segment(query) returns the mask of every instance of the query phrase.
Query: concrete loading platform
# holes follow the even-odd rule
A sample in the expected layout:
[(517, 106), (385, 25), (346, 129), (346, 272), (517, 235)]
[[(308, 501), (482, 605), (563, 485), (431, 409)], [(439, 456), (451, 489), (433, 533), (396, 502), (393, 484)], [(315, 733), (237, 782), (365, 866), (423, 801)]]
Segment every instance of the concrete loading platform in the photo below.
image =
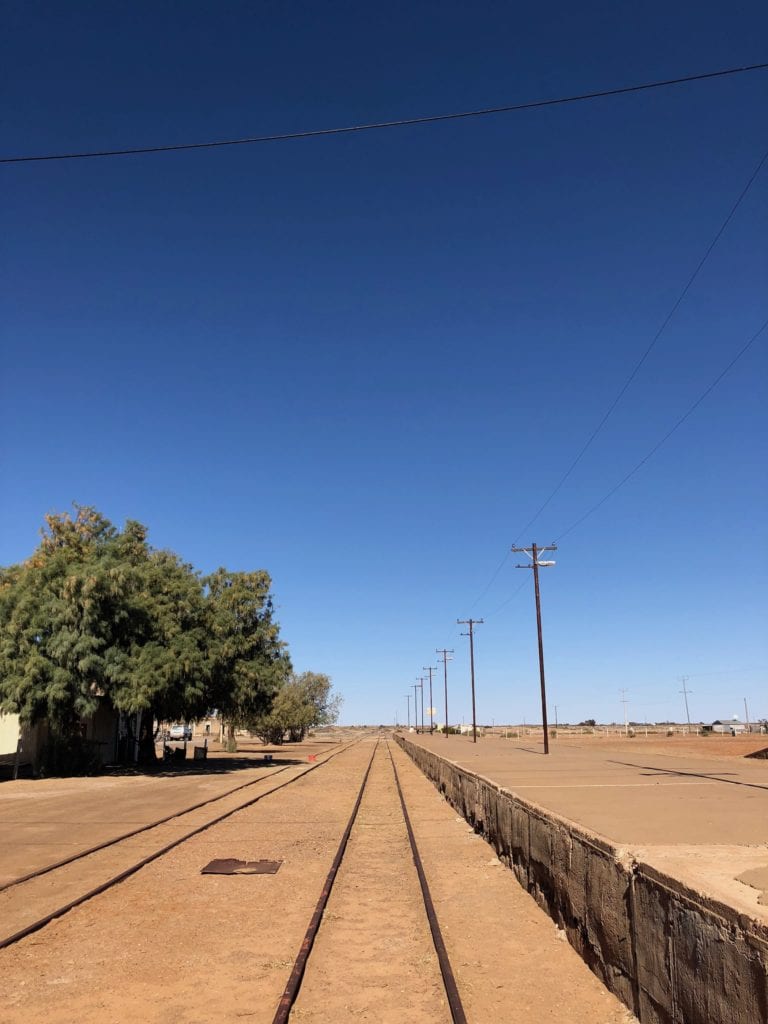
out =
[(664, 753), (655, 746), (630, 740), (608, 744), (555, 740), (547, 758), (536, 741), (484, 738), (474, 744), (466, 738), (407, 734), (398, 741), (450, 802), (492, 844), (523, 885), (566, 932), (569, 940), (596, 974), (644, 1022), (664, 1024), (766, 1024), (768, 1014), (768, 760)]

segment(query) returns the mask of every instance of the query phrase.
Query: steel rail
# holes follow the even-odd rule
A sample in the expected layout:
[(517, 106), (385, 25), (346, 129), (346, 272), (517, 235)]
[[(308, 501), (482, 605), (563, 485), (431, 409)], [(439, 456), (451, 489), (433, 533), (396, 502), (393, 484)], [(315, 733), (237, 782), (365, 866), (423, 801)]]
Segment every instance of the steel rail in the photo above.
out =
[(176, 818), (192, 812), (206, 805), (225, 798), (241, 790), (264, 781), (288, 769), (291, 765), (287, 765), (259, 778), (233, 788), (218, 796), (213, 797), (182, 809), (172, 814), (119, 835), (94, 846), (85, 849), (0, 885), (0, 893), (20, 884), (34, 879), (121, 842), (166, 823)]
[(345, 853), (348, 841), (356, 819), (380, 740), (377, 738), (375, 746), (363, 778), (358, 795), (329, 872), (326, 878), (309, 925), (302, 941), (300, 949), (273, 1019), (273, 1024), (287, 1024), (293, 1006), (298, 996), (305, 970), (340, 866)]
[[(204, 800), (166, 816), (64, 858), (0, 885), (0, 893), (17, 885), (36, 878), (137, 835), (212, 803), (223, 799), (246, 788), (260, 783), (292, 767), (292, 765), (286, 765), (281, 768), (263, 775), (258, 778), (234, 787), (222, 794)], [(343, 745), (343, 741), (331, 746), (330, 750)]]
[(359, 739), (332, 754), (323, 761), (312, 764), (299, 774), (263, 793), (257, 795), (239, 806), (224, 813), (199, 826), (180, 837), (178, 837), (109, 879), (64, 905), (47, 914), (16, 932), (0, 940), (0, 950), (6, 948), (38, 930), (94, 897), (104, 892), (123, 881), (166, 853), (216, 824), (249, 807), (270, 795), (304, 778), (315, 769), (322, 767), (360, 741)]
[(440, 928), (407, 808), (399, 777), (390, 746), (387, 740), (387, 750), (391, 761), (414, 862), (418, 876), (434, 945), (437, 955), (451, 1014), (453, 1024), (467, 1024), (467, 1020)]

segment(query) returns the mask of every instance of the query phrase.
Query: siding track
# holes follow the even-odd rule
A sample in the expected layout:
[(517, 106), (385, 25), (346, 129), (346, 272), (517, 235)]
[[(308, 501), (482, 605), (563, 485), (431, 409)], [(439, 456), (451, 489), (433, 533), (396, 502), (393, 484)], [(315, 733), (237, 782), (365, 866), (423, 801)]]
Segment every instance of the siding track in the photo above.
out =
[[(361, 741), (357, 739), (349, 743), (340, 744), (321, 761), (308, 765), (289, 778), (204, 821), (187, 831), (163, 843), (149, 854), (136, 860), (132, 859), (126, 868), (79, 893), (72, 899), (59, 904), (9, 934), (0, 935), (0, 950), (12, 945), (89, 900), (111, 888), (137, 872), (142, 868), (193, 837), (255, 803), (303, 778)], [(14, 899), (22, 897), (25, 907), (36, 900), (51, 903), (51, 888), (56, 886), (57, 871), (62, 876), (66, 868), (73, 864), (86, 863), (85, 877), (99, 874), (99, 855), (112, 848), (118, 848), (132, 839), (159, 831), (163, 826), (176, 822), (211, 804), (217, 803), (253, 786), (262, 786), (271, 779), (296, 766), (287, 765), (251, 781), (125, 833), (13, 880), (0, 887), (0, 894), (19, 886), (23, 886)], [(11, 916), (0, 902), (0, 920), (7, 921)]]

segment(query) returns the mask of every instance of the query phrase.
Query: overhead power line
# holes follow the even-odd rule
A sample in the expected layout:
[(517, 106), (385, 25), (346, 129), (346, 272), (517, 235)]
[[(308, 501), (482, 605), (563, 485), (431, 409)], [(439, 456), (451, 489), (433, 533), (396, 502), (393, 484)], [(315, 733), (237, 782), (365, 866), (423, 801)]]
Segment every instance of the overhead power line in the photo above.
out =
[(558, 541), (573, 531), (595, 512), (640, 470), (692, 414), (698, 407), (735, 365), (746, 353), (760, 336), (768, 327), (768, 318), (710, 384), (689, 407), (671, 428), (635, 466), (594, 505), (562, 533), (557, 537)]
[(488, 116), (580, 102), (657, 89), (768, 69), (768, 62), (764, 62), (651, 82), (541, 100), (471, 110), (313, 130), (191, 143), (34, 155), (23, 155), (0, 158), (0, 163), (22, 163), (142, 155), (287, 141), (419, 125)]
[(484, 616), (486, 619), (492, 617), (505, 608), (530, 581), (531, 578), (525, 577), (518, 587), (513, 591), (511, 595), (492, 611)]
[[(689, 407), (686, 411), (656, 444), (623, 478), (596, 503), (556, 538), (558, 542), (578, 527), (604, 504), (642, 468), (690, 416), (745, 354), (768, 327), (767, 319), (720, 373)], [(510, 596), (491, 612), (485, 618), (490, 618), (507, 606), (522, 589), (528, 580), (524, 580), (522, 584), (516, 588)], [(724, 671), (720, 673), (706, 673), (709, 674), (728, 674)], [(740, 671), (762, 671), (760, 669)]]
[(518, 534), (519, 539), (537, 519), (561, 489), (594, 441), (614, 411), (669, 324), (740, 205), (768, 159), (768, 150), (763, 155), (711, 241), (658, 329), (606, 411), (552, 491), (534, 515)]
[(504, 557), (499, 564), (483, 590), (470, 607), (470, 609), (474, 608), (488, 592), (506, 563), (512, 551), (507, 551)]
[[(517, 544), (519, 539), (537, 520), (541, 514), (564, 485), (621, 400), (673, 317), (685, 297), (768, 159), (768, 150), (761, 158), (727, 214), (665, 318), (599, 422), (587, 439), (570, 465), (546, 499), (533, 516), (517, 534), (512, 544)], [(485, 597), (509, 558), (508, 550), (482, 591), (471, 606), (473, 608)], [(489, 618), (510, 602), (511, 596), (501, 606), (490, 613)]]

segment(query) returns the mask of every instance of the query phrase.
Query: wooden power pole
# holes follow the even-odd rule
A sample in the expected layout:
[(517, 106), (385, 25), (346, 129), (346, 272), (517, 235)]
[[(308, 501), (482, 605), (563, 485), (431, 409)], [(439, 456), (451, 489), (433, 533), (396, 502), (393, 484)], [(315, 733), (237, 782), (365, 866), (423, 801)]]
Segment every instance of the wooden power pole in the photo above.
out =
[(454, 660), (448, 656), (454, 653), (453, 649), (437, 649), (436, 653), (443, 656), (439, 660), (443, 661), (444, 669), (444, 692), (445, 714), (445, 728), (444, 735), (447, 739), (448, 733), (448, 701), (447, 678), (447, 661)]
[(557, 550), (557, 546), (553, 544), (549, 546), (538, 547), (534, 542), (530, 548), (518, 547), (513, 546), (511, 550), (515, 552), (524, 552), (532, 559), (530, 564), (515, 566), (519, 568), (532, 568), (534, 575), (537, 623), (541, 697), (544, 738), (544, 753), (549, 755), (549, 745), (547, 711), (544, 661), (541, 616), (539, 578), (538, 568), (555, 565), (554, 561), (541, 561), (539, 555), (544, 552)]
[(477, 737), (476, 709), (475, 698), (475, 683), (473, 629), (475, 625), (483, 623), (483, 619), (470, 619), (466, 620), (457, 620), (457, 624), (467, 624), (469, 628), (467, 633), (461, 634), (469, 637), (470, 647), (471, 679), (472, 705), (473, 733), (473, 742), (476, 743)]

